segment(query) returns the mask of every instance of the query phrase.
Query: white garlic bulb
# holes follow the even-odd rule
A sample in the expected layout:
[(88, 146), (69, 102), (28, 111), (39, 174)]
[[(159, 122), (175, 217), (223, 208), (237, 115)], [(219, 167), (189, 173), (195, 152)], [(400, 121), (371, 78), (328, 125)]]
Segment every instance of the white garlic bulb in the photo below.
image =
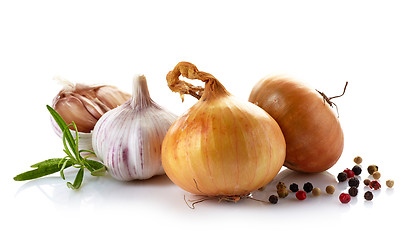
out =
[(161, 145), (167, 131), (174, 121), (176, 120), (177, 116), (167, 111), (154, 102), (150, 97), (145, 76), (141, 75), (136, 75), (133, 80), (133, 97), (120, 106), (104, 114), (97, 122), (92, 133), (92, 143), (94, 151), (99, 159), (103, 161), (111, 176), (119, 180), (126, 181), (137, 179), (147, 179), (155, 175), (160, 175), (165, 173), (162, 166), (161, 159)]

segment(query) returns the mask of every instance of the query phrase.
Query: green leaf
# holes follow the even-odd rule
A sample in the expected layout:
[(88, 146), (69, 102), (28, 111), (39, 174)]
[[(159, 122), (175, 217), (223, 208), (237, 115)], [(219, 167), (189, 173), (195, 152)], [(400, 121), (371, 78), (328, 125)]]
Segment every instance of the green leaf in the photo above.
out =
[(100, 162), (92, 160), (86, 159), (84, 160), (95, 170), (90, 170), (92, 176), (104, 176), (107, 170), (107, 169), (104, 164), (103, 164)]
[[(32, 167), (36, 168), (36, 169), (22, 173), (18, 175), (13, 178), (15, 181), (22, 181), (34, 179), (48, 175), (55, 173), (61, 170), (59, 163), (61, 160), (61, 158), (53, 158), (55, 159), (51, 159), (40, 162), (31, 166)], [(72, 165), (69, 161), (64, 167), (64, 168), (68, 168)]]
[(66, 128), (67, 126), (67, 125), (60, 115), (51, 107), (48, 105), (46, 105), (47, 108), (50, 113), (60, 128), (62, 130)]
[(96, 170), (98, 170), (102, 168), (105, 168), (105, 165), (98, 161), (97, 161), (86, 159), (83, 160), (93, 169), (87, 169), (91, 171)]
[(38, 168), (42, 166), (52, 165), (57, 164), (63, 160), (63, 158), (51, 158), (53, 159), (49, 159), (35, 164), (30, 166), (32, 168)]
[(64, 172), (63, 172), (66, 166), (69, 161), (70, 160), (65, 160), (63, 163), (62, 167), (60, 169), (60, 175), (63, 180), (65, 180), (65, 177)]
[(71, 149), (74, 150), (75, 148), (75, 142), (71, 132), (70, 131), (68, 126), (62, 118), (53, 108), (48, 105), (46, 105), (47, 108), (51, 115), (54, 119), (60, 128), (63, 134), (66, 135), (66, 138)]
[(95, 152), (90, 150), (82, 149), (78, 151), (80, 152), (78, 153), (86, 152), (92, 154), (90, 155), (95, 155), (96, 156)]
[(91, 172), (91, 175), (94, 176), (104, 176), (107, 170), (105, 166), (101, 167), (103, 168), (97, 169)]
[(76, 176), (73, 184), (72, 184), (69, 182), (67, 182), (67, 186), (70, 188), (76, 190), (74, 189), (79, 189), (79, 188), (81, 185), (83, 180), (84, 174), (84, 167), (81, 167), (78, 172)]

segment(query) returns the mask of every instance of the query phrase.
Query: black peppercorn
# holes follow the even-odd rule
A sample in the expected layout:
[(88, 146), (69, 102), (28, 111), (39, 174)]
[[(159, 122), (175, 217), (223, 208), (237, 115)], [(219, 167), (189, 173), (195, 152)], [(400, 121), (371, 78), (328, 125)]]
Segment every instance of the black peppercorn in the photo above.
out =
[(353, 197), (357, 196), (358, 192), (358, 189), (355, 187), (351, 187), (348, 191), (349, 195)]
[(354, 177), (353, 177), (349, 179), (348, 183), (350, 187), (356, 187), (356, 189), (359, 185), (359, 181), (358, 178)]
[(369, 191), (367, 191), (366, 193), (365, 191), (364, 197), (367, 201), (371, 201), (373, 198), (373, 193)]
[(278, 197), (275, 195), (271, 195), (269, 198), (269, 202), (272, 204), (276, 204), (278, 201)]
[(339, 182), (343, 182), (347, 180), (348, 176), (347, 178), (347, 173), (343, 172), (340, 172), (337, 177), (337, 178)]
[(293, 192), (297, 192), (299, 189), (297, 184), (296, 183), (292, 183), (289, 187), (289, 189)]
[(361, 167), (357, 165), (355, 165), (352, 169), (352, 170), (355, 174), (356, 175), (360, 175), (362, 171)]
[(304, 184), (303, 189), (304, 191), (308, 193), (312, 191), (313, 187), (313, 185), (309, 182), (308, 182)]

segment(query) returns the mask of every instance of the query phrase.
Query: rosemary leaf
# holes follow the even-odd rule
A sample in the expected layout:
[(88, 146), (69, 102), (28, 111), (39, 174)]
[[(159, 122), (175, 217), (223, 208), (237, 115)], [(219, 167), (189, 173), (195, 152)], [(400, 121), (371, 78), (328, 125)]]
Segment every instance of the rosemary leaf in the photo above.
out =
[(63, 163), (62, 167), (60, 169), (60, 175), (63, 180), (65, 180), (65, 176), (63, 171), (64, 171), (65, 168), (69, 161), (70, 160), (65, 160)]
[[(98, 170), (102, 168), (105, 168), (105, 165), (104, 165), (100, 162), (92, 160), (87, 159), (83, 160), (89, 165), (92, 167), (92, 171), (93, 170)], [(91, 172), (91, 169), (89, 169), (90, 170)]]
[(84, 167), (81, 167), (78, 172), (76, 176), (73, 184), (69, 182), (67, 182), (67, 186), (72, 189), (76, 190), (77, 188), (78, 190), (81, 185), (83, 180), (84, 174)]
[[(61, 167), (59, 163), (62, 159), (60, 158), (52, 158), (54, 159), (49, 159), (38, 163), (31, 166), (32, 167), (36, 168), (36, 169), (25, 172), (18, 175), (14, 177), (15, 182), (16, 181), (22, 181), (35, 179), (41, 177), (55, 173), (61, 170)], [(64, 167), (64, 169), (69, 167), (73, 165), (69, 162), (67, 162)]]
[(97, 161), (86, 159), (85, 158), (85, 162), (86, 162), (94, 169), (92, 170), (88, 169), (91, 171), (91, 175), (94, 176), (104, 176), (107, 170), (105, 166), (101, 163)]
[[(55, 158), (46, 160), (33, 165), (31, 167), (36, 169), (22, 173), (13, 178), (16, 181), (22, 181), (34, 179), (58, 172), (59, 170), (61, 178), (65, 180), (64, 169), (72, 166), (79, 169), (73, 184), (71, 182), (67, 182), (67, 186), (72, 189), (77, 189), (81, 186), (84, 176), (85, 168), (89, 170), (93, 176), (103, 176), (107, 169), (101, 162), (86, 159), (96, 154), (92, 151), (88, 150), (79, 150), (79, 135), (77, 127), (74, 122), (68, 125), (65, 122), (59, 114), (51, 107), (48, 104), (46, 107), (60, 128), (63, 134), (62, 138), (64, 147), (63, 151), (67, 155), (63, 158)], [(75, 138), (72, 132), (69, 128), (71, 125), (74, 129)], [(84, 157), (80, 154), (84, 152), (91, 153)]]
[[(70, 131), (68, 126), (62, 118), (53, 108), (48, 105), (46, 105), (47, 108), (51, 115), (54, 119), (60, 128), (63, 133), (65, 134), (69, 145), (72, 150), (74, 151), (75, 147), (75, 141)], [(66, 134), (65, 132), (66, 130)]]

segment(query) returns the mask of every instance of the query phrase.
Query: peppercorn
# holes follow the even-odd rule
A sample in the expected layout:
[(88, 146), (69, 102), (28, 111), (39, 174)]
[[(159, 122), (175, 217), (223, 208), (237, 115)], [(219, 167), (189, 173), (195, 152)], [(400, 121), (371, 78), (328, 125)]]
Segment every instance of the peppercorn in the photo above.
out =
[(361, 164), (362, 162), (362, 158), (359, 156), (358, 156), (354, 158), (354, 162), (357, 164)]
[(358, 189), (356, 187), (352, 187), (350, 188), (349, 188), (348, 192), (350, 196), (354, 197), (357, 196), (358, 192)]
[(388, 180), (387, 179), (386, 184), (388, 188), (392, 188), (394, 185), (394, 180)]
[(351, 199), (350, 195), (346, 193), (341, 193), (339, 197), (340, 202), (345, 204), (349, 202)]
[(281, 188), (277, 190), (277, 193), (280, 198), (284, 198), (288, 196), (289, 193), (286, 187), (282, 188)]
[(365, 179), (364, 182), (365, 185), (368, 186), (369, 186), (371, 181), (369, 180), (371, 179)]
[(277, 186), (276, 184), (277, 191), (279, 189), (286, 188), (285, 184), (282, 182), (278, 182)]
[(355, 173), (351, 170), (348, 168), (347, 168), (342, 172), (345, 172), (346, 173), (348, 178), (354, 177), (355, 175)]
[(297, 192), (299, 189), (297, 184), (296, 183), (292, 183), (289, 187), (289, 189), (293, 192)]
[(373, 193), (370, 191), (366, 191), (364, 195), (364, 197), (367, 201), (371, 201), (373, 198)]
[(378, 171), (378, 166), (376, 165), (369, 165), (367, 169), (369, 174), (371, 175), (372, 174), (377, 171)]
[(338, 174), (337, 178), (339, 182), (343, 182), (346, 181), (347, 177), (348, 179), (347, 173), (343, 172), (342, 172)]
[(315, 196), (319, 196), (321, 193), (321, 189), (317, 187), (316, 187), (312, 189), (312, 194)]
[(328, 185), (326, 188), (326, 192), (329, 194), (333, 194), (335, 191), (335, 187), (332, 185)]
[(360, 166), (356, 165), (352, 168), (352, 172), (353, 171), (356, 176), (357, 174), (357, 176), (361, 174), (362, 170), (362, 168)]
[(284, 183), (282, 182), (278, 182), (278, 184), (276, 186), (277, 189), (277, 193), (280, 198), (284, 198), (287, 197), (288, 193), (288, 191)]
[(296, 193), (296, 197), (298, 200), (302, 200), (306, 199), (306, 192), (302, 191), (297, 191)]
[(350, 187), (355, 187), (357, 188), (359, 186), (359, 182), (358, 178), (354, 177), (353, 177), (349, 179), (348, 184)]
[(275, 195), (271, 195), (269, 198), (269, 202), (272, 204), (276, 204), (278, 201), (278, 197)]
[(376, 190), (380, 189), (381, 187), (381, 186), (379, 182), (374, 180), (375, 181), (371, 181), (369, 185), (370, 188)]
[(303, 189), (306, 193), (308, 193), (312, 191), (313, 187), (313, 185), (309, 182), (308, 182), (304, 184)]
[(377, 180), (380, 179), (381, 175), (380, 172), (377, 171), (373, 173), (372, 176), (373, 178)]

